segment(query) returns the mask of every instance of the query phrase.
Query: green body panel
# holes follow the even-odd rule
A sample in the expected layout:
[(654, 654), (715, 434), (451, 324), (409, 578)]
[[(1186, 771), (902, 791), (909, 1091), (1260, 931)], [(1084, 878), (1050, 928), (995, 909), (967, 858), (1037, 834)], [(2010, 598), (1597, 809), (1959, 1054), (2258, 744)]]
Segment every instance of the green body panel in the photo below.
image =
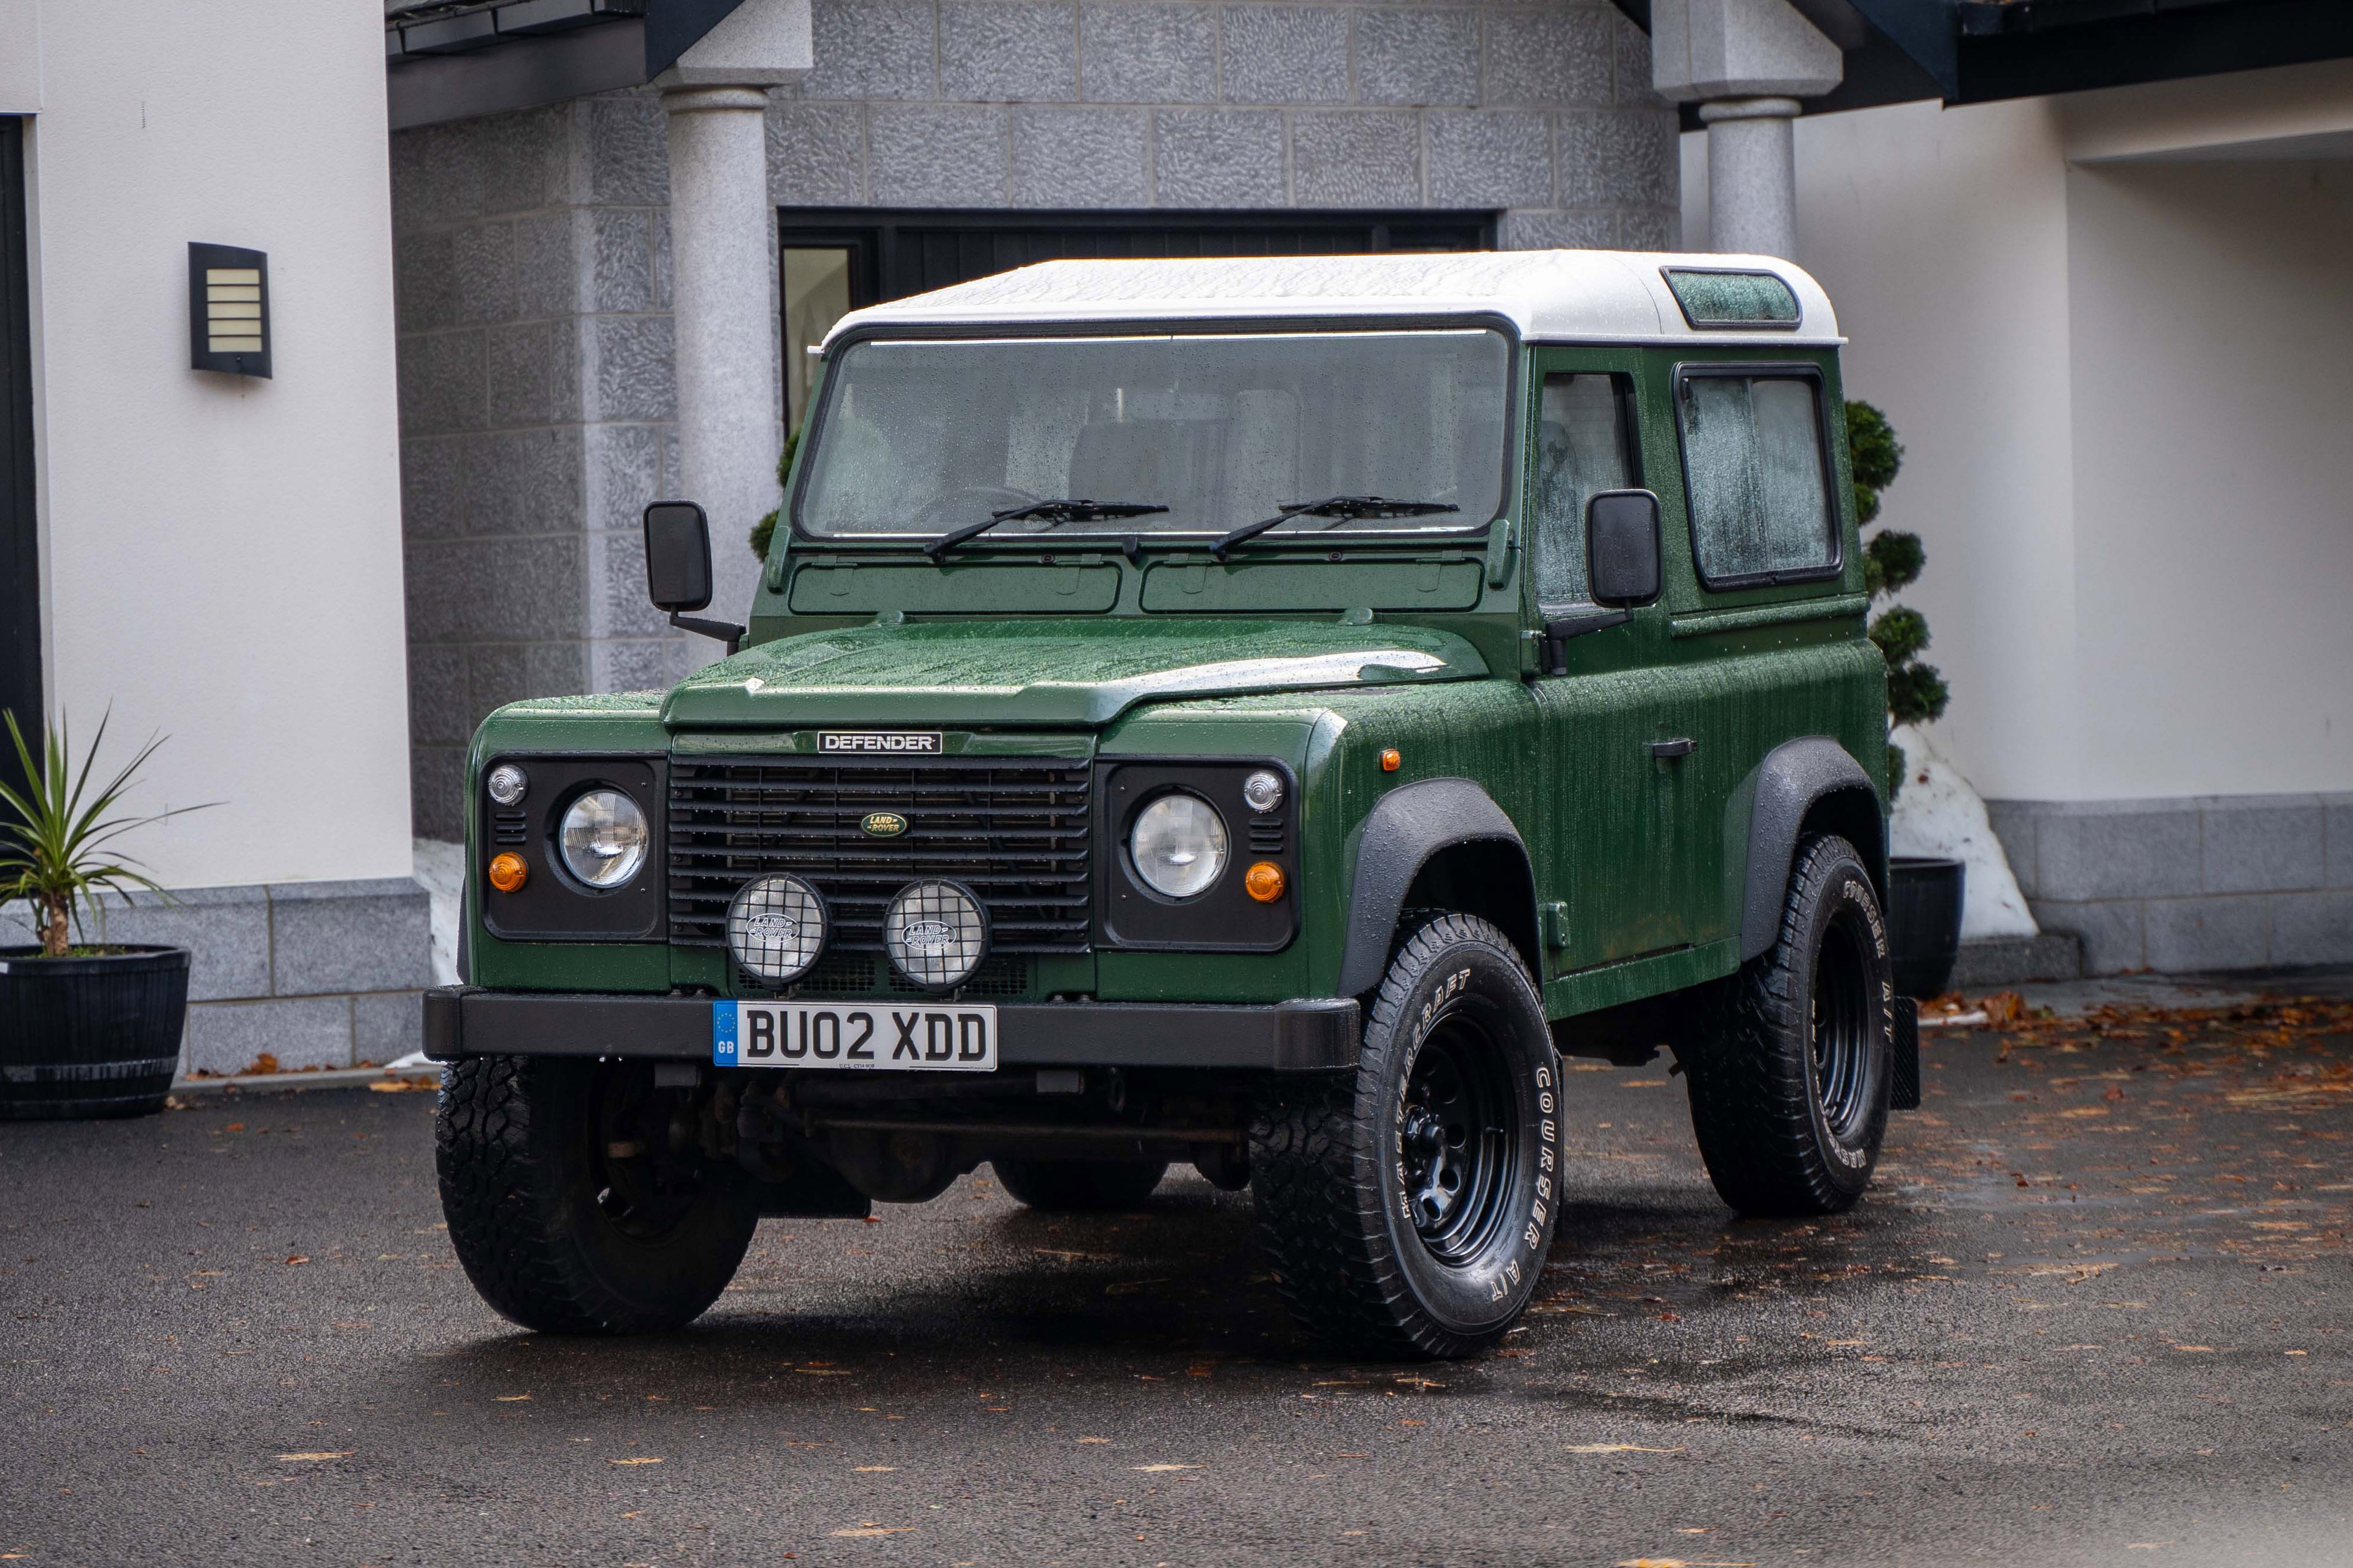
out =
[(872, 615), (891, 609), (906, 614), (950, 613), (1010, 615), (1100, 614), (1113, 608), (1119, 595), (1121, 574), (1095, 554), (1071, 564), (975, 563), (911, 564), (806, 563), (794, 572), (789, 598), (795, 613), (802, 615)]
[[(1611, 348), (1524, 350), (1518, 373), (1532, 452), (1538, 382), (1546, 370), (1610, 370), (1634, 385), (1642, 483), (1662, 499), (1662, 595), (1619, 626), (1562, 643), (1566, 674), (1544, 674), (1520, 482), (1493, 526), (1437, 542), (1262, 538), (1218, 564), (1198, 547), (1061, 550), (976, 538), (935, 565), (911, 542), (826, 542), (778, 532), (750, 616), (752, 646), (662, 692), (515, 703), (492, 713), (476, 735), (469, 770), (469, 906), (487, 897), (473, 781), (497, 754), (815, 754), (820, 729), (937, 730), (950, 756), (1274, 760), (1293, 773), (1297, 936), (1279, 952), (1098, 951), (1031, 960), (1030, 994), (1118, 1001), (1265, 1002), (1332, 994), (1338, 983), (1364, 821), (1387, 791), (1423, 779), (1468, 778), (1487, 790), (1524, 838), (1539, 903), (1562, 906), (1539, 963), (1547, 1012), (1558, 1018), (1693, 985), (1735, 968), (1756, 770), (1773, 747), (1800, 735), (1835, 738), (1883, 794), (1884, 662), (1863, 635), (1863, 570), (1851, 506), (1836, 356), (1762, 345), (1738, 352)], [(1699, 358), (1752, 363), (1795, 357), (1822, 369), (1844, 548), (1838, 575), (1785, 586), (1710, 592), (1695, 574), (1671, 400), (1675, 363)], [(733, 992), (733, 968), (721, 950), (642, 942), (501, 942), (470, 925), (473, 983), (519, 989)], [(1695, 747), (1678, 761), (1653, 757), (1652, 742), (1689, 739)]]
[(1211, 615), (1250, 612), (1341, 611), (1359, 606), (1388, 612), (1466, 611), (1476, 607), (1483, 587), (1483, 551), (1477, 559), (1459, 550), (1416, 560), (1294, 563), (1236, 557), (1222, 565), (1208, 560), (1155, 564), (1145, 573), (1141, 605), (1147, 612)]

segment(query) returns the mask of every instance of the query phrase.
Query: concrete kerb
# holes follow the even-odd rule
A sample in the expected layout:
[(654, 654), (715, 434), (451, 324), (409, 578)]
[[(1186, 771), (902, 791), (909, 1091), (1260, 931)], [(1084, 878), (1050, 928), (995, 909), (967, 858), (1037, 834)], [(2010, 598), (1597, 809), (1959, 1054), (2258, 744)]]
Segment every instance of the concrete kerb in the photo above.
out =
[(420, 1051), (380, 1068), (372, 1068), (175, 1079), (170, 1092), (175, 1099), (230, 1092), (347, 1088), (364, 1085), (407, 1088), (415, 1084), (438, 1080), (440, 1065), (426, 1060)]

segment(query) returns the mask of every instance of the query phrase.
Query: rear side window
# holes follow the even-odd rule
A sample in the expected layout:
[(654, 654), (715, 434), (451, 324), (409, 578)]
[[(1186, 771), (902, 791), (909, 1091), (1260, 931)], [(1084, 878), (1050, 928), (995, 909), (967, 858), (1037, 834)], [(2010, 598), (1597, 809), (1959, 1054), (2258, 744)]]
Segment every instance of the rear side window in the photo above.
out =
[(1810, 369), (1685, 367), (1678, 377), (1677, 411), (1696, 556), (1702, 579), (1713, 589), (1825, 576), (1840, 569), (1836, 513), (1831, 504), (1831, 466), (1824, 437), (1820, 377)]
[(1595, 493), (1636, 487), (1640, 480), (1631, 455), (1630, 383), (1625, 377), (1596, 373), (1548, 374), (1543, 380), (1531, 489), (1535, 583), (1539, 602), (1551, 606), (1588, 602), (1585, 514), (1587, 503)]

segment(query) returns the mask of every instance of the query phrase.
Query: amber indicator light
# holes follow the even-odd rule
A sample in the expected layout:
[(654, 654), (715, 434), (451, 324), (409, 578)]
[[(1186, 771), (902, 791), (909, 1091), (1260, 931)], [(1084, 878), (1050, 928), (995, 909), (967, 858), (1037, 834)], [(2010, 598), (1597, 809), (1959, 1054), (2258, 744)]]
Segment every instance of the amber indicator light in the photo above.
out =
[(1401, 753), (1398, 749), (1388, 748), (1381, 751), (1379, 762), (1383, 772), (1394, 772), (1398, 770), (1402, 763)]
[(1270, 903), (1282, 897), (1285, 887), (1285, 877), (1280, 867), (1271, 861), (1260, 861), (1251, 865), (1244, 876), (1245, 889), (1252, 899), (1262, 903)]
[(487, 877), (492, 887), (501, 892), (511, 893), (517, 891), (524, 885), (527, 876), (527, 867), (522, 857), (511, 852), (502, 852), (492, 858), (487, 869)]

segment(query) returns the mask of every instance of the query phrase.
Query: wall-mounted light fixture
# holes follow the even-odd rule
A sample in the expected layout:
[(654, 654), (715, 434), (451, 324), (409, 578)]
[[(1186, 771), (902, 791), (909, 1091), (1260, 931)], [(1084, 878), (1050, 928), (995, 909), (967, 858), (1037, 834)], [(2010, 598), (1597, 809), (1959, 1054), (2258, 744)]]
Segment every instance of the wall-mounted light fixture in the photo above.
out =
[(189, 246), (191, 368), (266, 378), (272, 376), (266, 253), (258, 250), (192, 242)]

